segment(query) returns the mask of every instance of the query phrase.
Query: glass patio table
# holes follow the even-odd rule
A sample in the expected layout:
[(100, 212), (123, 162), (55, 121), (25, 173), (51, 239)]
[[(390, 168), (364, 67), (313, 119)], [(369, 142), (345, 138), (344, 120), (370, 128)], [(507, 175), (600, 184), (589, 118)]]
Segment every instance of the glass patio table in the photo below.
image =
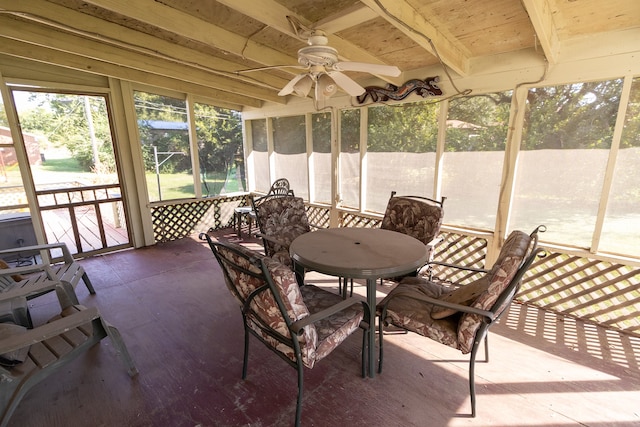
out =
[(374, 363), (375, 349), (376, 286), (378, 279), (399, 276), (413, 272), (424, 264), (427, 260), (426, 246), (418, 240), (402, 233), (380, 229), (343, 227), (323, 229), (303, 234), (294, 240), (290, 246), (290, 256), (296, 264), (310, 270), (333, 276), (366, 280), (368, 307), (371, 321), (368, 348), (368, 369), (369, 377), (375, 377)]

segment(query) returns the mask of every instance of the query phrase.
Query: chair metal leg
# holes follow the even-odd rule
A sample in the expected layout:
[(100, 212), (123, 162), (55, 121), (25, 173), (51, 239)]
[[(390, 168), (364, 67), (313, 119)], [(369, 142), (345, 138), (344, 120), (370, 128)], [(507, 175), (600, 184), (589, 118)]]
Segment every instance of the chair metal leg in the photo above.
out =
[(489, 353), (488, 336), (488, 332), (485, 336), (484, 342), (485, 352), (485, 362), (489, 363)]
[(245, 321), (244, 332), (244, 352), (243, 361), (242, 380), (246, 379), (247, 370), (248, 362), (249, 340), (249, 334), (248, 327)]
[(303, 391), (303, 371), (304, 367), (300, 359), (297, 364), (298, 376), (298, 395), (297, 400), (296, 411), (295, 426), (298, 427), (300, 426), (301, 418), (302, 407)]
[(470, 357), (469, 376), (470, 395), (471, 401), (471, 416), (475, 418), (476, 416), (476, 406), (475, 383), (475, 360), (477, 352), (478, 346), (476, 345), (472, 350)]
[(367, 366), (374, 361), (368, 361), (366, 356), (368, 353), (368, 345), (369, 333), (371, 333), (370, 328), (368, 329), (363, 329), (363, 337), (362, 352), (361, 369), (362, 367), (361, 373), (363, 378), (366, 378)]
[(380, 318), (378, 323), (379, 335), (379, 354), (378, 369), (378, 373), (382, 373), (383, 353), (383, 327), (384, 321), (383, 323), (382, 318)]

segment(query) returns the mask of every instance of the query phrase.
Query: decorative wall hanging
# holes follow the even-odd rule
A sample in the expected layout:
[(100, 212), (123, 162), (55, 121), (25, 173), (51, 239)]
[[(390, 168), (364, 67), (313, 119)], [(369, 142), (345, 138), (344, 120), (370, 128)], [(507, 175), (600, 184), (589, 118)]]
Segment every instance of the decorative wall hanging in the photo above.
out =
[(425, 80), (415, 79), (409, 80), (399, 87), (389, 83), (385, 88), (373, 86), (365, 87), (365, 93), (356, 97), (359, 104), (365, 103), (367, 97), (371, 97), (371, 102), (384, 102), (390, 100), (402, 100), (414, 92), (424, 98), (431, 96), (438, 96), (442, 95), (442, 91), (438, 86), (439, 76), (426, 78)]

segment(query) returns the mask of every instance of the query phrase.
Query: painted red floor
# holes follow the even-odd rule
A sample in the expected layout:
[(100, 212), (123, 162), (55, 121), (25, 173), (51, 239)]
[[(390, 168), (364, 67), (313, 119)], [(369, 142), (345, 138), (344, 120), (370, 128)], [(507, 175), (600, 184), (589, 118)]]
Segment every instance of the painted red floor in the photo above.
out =
[[(119, 328), (141, 373), (130, 380), (108, 339), (35, 387), (22, 401), (8, 425), (12, 426), (293, 426), (297, 385), (295, 370), (252, 337), (251, 341), (248, 378), (241, 380), (243, 331), (239, 310), (224, 284), (220, 270), (207, 245), (196, 237), (82, 260), (98, 293), (91, 297), (83, 286), (78, 287), (78, 297), (86, 306), (97, 306), (105, 318)], [(491, 363), (477, 362), (478, 417), (469, 419), (468, 358), (459, 352), (413, 334), (385, 335), (385, 371), (374, 379), (360, 377), (361, 335), (354, 335), (312, 370), (306, 370), (302, 422), (303, 426), (640, 426), (640, 340), (525, 306), (514, 305), (490, 334)], [(30, 301), (35, 322), (42, 321), (55, 313), (57, 304), (51, 295)], [(338, 285), (334, 278), (310, 274), (307, 281), (331, 287)], [(355, 291), (364, 295), (364, 286), (356, 286)], [(230, 230), (222, 238), (236, 239)], [(244, 240), (258, 250), (257, 242)], [(382, 286), (379, 297), (389, 289)]]

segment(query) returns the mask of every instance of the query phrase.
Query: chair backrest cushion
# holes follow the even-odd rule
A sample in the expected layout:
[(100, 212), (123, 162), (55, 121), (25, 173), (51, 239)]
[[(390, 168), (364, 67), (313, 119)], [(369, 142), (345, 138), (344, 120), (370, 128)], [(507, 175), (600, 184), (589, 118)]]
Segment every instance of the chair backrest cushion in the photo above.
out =
[[(294, 273), (289, 267), (279, 262), (268, 257), (264, 257), (263, 263), (271, 277), (275, 286), (275, 290), (279, 295), (285, 308), (287, 316), (291, 323), (311, 315), (305, 303)], [(318, 335), (315, 326), (312, 324), (304, 327), (302, 332), (297, 338), (300, 344), (303, 362), (307, 366), (312, 367), (316, 356), (315, 352), (318, 344)], [(287, 325), (276, 320), (278, 316), (273, 316), (272, 327), (285, 336), (289, 337), (290, 335)], [(295, 356), (292, 352), (289, 357), (295, 360)], [(283, 319), (281, 315), (279, 319)]]
[(415, 199), (410, 197), (392, 196), (389, 200), (380, 228), (400, 232), (414, 237), (426, 245), (430, 243), (437, 235), (442, 224), (444, 211), (442, 207), (420, 199)]
[[(254, 290), (266, 283), (261, 277), (262, 272), (258, 265), (254, 261), (261, 259), (263, 255), (237, 244), (228, 243), (224, 245), (217, 245), (215, 249), (218, 256), (223, 259), (221, 266), (225, 273), (225, 283), (242, 307), (245, 301)], [(253, 273), (253, 275), (246, 273), (243, 269)]]
[[(285, 308), (286, 314), (292, 322), (309, 315), (309, 311), (305, 305), (293, 271), (283, 264), (240, 245), (228, 243), (214, 245), (218, 257), (222, 258), (221, 266), (225, 272), (225, 281), (242, 308), (250, 294), (257, 289), (268, 284), (264, 272), (256, 260), (264, 261), (275, 285), (275, 290), (279, 295)], [(272, 330), (287, 338), (291, 338), (291, 334), (284, 316), (278, 306), (271, 288), (267, 288), (254, 296), (249, 305), (250, 310), (245, 313), (248, 326), (262, 337), (265, 342), (295, 362), (296, 358), (293, 348), (263, 330), (266, 328)], [(303, 360), (314, 360), (317, 343), (317, 334), (314, 326), (308, 326), (298, 338), (300, 343)]]
[[(493, 307), (501, 293), (506, 290), (522, 264), (529, 250), (532, 239), (528, 234), (516, 230), (511, 233), (503, 246), (495, 264), (487, 275), (489, 285), (486, 291), (480, 294), (470, 306), (484, 310), (493, 310), (495, 314), (499, 314), (511, 302), (511, 298), (501, 307)], [(466, 313), (460, 318), (458, 329), (458, 338), (460, 350), (464, 353), (471, 351), (475, 335), (481, 324), (482, 316)]]
[[(481, 295), (488, 290), (490, 284), (487, 275), (466, 285), (464, 285), (439, 297), (438, 299), (452, 303), (468, 306), (471, 306), (478, 298)], [(458, 310), (441, 306), (434, 305), (431, 311), (431, 317), (434, 319), (441, 319), (452, 315), (458, 312)]]
[(310, 231), (310, 227), (303, 199), (299, 197), (289, 196), (284, 196), (280, 197), (271, 197), (256, 205), (255, 209), (261, 233), (271, 236), (284, 243), (282, 245), (266, 241), (265, 248), (267, 255), (270, 256), (277, 252), (284, 250), (288, 252), (288, 247), (293, 240), (299, 236)]

